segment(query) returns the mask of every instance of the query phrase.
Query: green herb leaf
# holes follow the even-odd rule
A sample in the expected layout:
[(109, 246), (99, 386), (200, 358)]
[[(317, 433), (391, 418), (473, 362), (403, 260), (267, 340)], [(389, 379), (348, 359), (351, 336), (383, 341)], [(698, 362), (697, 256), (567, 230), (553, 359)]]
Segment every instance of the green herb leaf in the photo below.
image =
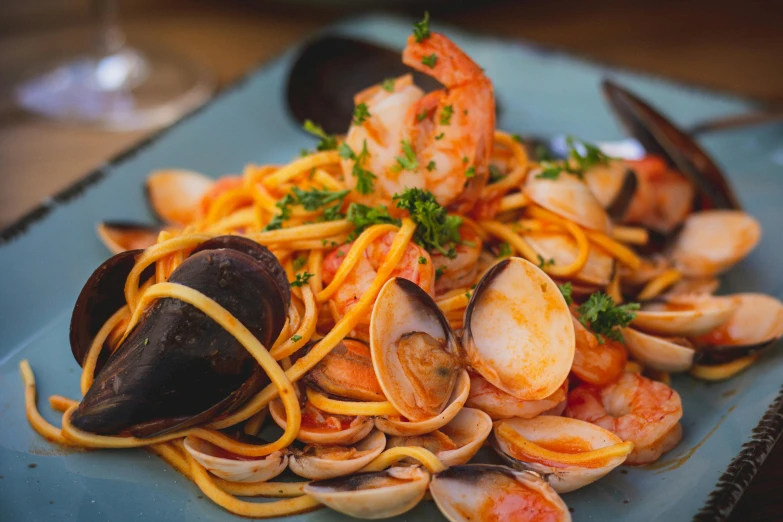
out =
[(618, 328), (627, 327), (636, 316), (635, 311), (641, 307), (638, 303), (629, 303), (622, 305), (616, 305), (610, 296), (602, 292), (595, 292), (577, 309), (580, 315), (579, 320), (585, 327), (590, 329), (596, 336), (600, 343), (604, 343), (604, 337), (617, 341), (623, 342), (622, 332)]
[(296, 342), (300, 341), (302, 338), (302, 336), (297, 334), (295, 336), (294, 334), (291, 338), (290, 337), (291, 341)]
[(353, 234), (354, 238), (356, 236), (369, 226), (377, 224), (388, 224), (401, 225), (400, 220), (390, 216), (386, 207), (380, 205), (374, 208), (369, 206), (357, 203), (352, 203), (348, 208), (346, 219), (356, 226)]
[(452, 105), (447, 105), (443, 107), (440, 116), (440, 125), (450, 125), (451, 118), (453, 114), (454, 110)]
[(279, 211), (264, 229), (265, 231), (281, 229), (285, 220), (290, 219), (291, 215), (291, 211), (290, 206), (295, 204), (295, 197), (290, 193), (284, 196), (275, 204)]
[(471, 178), (475, 177), (476, 174), (474, 166), (471, 166), (466, 170), (465, 175), (467, 178)]
[(452, 259), (456, 257), (456, 246), (461, 240), (459, 229), (463, 221), (461, 217), (449, 215), (446, 209), (439, 204), (431, 192), (417, 188), (406, 189), (402, 194), (396, 194), (392, 197), (397, 207), (408, 211), (412, 219), (417, 225), (414, 238), (417, 243), (428, 251), (437, 251)]
[(428, 116), (429, 112), (429, 110), (425, 109), (423, 109), (421, 113), (419, 113), (416, 117), (417, 122), (420, 122), (424, 120)]
[(341, 158), (354, 160), (354, 164), (352, 170), (352, 174), (357, 180), (356, 190), (362, 194), (369, 194), (373, 191), (374, 185), (374, 181), (377, 177), (371, 172), (363, 167), (364, 163), (369, 156), (369, 152), (367, 148), (366, 138), (363, 142), (363, 147), (358, 157), (347, 144), (342, 144), (339, 150), (339, 154)]
[(436, 54), (432, 52), (432, 54), (423, 57), (421, 61), (421, 63), (429, 67), (430, 68), (434, 68), (437, 62), (438, 58)]
[(405, 140), (401, 141), (404, 156), (400, 157), (396, 157), (397, 164), (391, 168), (395, 172), (399, 172), (403, 170), (416, 171), (419, 165), (415, 153), (412, 148), (409, 141)]
[[(583, 172), (597, 165), (604, 165), (608, 163), (609, 159), (598, 147), (582, 140), (578, 140), (571, 135), (566, 139), (566, 143), (569, 149), (568, 159), (576, 163), (580, 172)], [(585, 150), (581, 153), (580, 148)]]
[(304, 255), (299, 255), (293, 262), (293, 267), (295, 271), (299, 271), (300, 270), (304, 267), (307, 262), (307, 257)]
[(436, 164), (433, 159), (427, 164), (426, 169), (430, 172), (431, 172), (436, 168)]
[(446, 267), (444, 266), (440, 266), (442, 267), (437, 268), (435, 272), (435, 277), (436, 281), (440, 279), (442, 277), (446, 270)]
[(300, 287), (308, 283), (308, 280), (315, 275), (307, 272), (302, 273), (297, 273), (294, 281), (289, 284), (293, 287)]
[(422, 265), (426, 265), (427, 264), (427, 260), (424, 256), (420, 256), (418, 260), (418, 263)]
[(371, 116), (366, 103), (362, 102), (357, 105), (354, 110), (353, 117), (353, 123), (357, 125), (361, 125), (365, 120)]
[(545, 267), (554, 265), (555, 261), (551, 258), (547, 260), (541, 255), (539, 254), (537, 255), (538, 259), (538, 266), (543, 269)]
[(441, 132), (441, 133), (435, 136), (435, 140), (441, 140), (445, 135), (445, 133)]
[(511, 256), (513, 252), (509, 244), (504, 242), (499, 244), (498, 251), (498, 257), (502, 258)]
[(505, 174), (495, 165), (489, 165), (489, 182), (492, 183), (496, 182), (504, 178)]
[(315, 148), (319, 151), (336, 150), (338, 145), (337, 139), (334, 135), (329, 135), (324, 131), (322, 127), (307, 119), (304, 123), (304, 130), (316, 136), (321, 138), (321, 139)]
[(413, 29), (413, 35), (417, 43), (421, 42), (430, 36), (429, 19), (429, 15), (428, 11), (425, 11), (424, 18), (420, 21), (414, 24)]
[(391, 93), (394, 92), (395, 88), (395, 79), (393, 78), (387, 78), (381, 83), (381, 87), (386, 91)]
[(518, 134), (512, 134), (512, 139), (517, 142), (521, 144), (523, 144), (523, 140), (521, 136)]
[(566, 302), (569, 306), (573, 303), (572, 292), (572, 287), (571, 282), (565, 282), (567, 283), (557, 285)]
[(540, 165), (544, 168), (534, 177), (537, 179), (542, 179), (557, 180), (562, 172), (566, 170), (563, 165), (555, 163), (549, 163), (545, 162)]

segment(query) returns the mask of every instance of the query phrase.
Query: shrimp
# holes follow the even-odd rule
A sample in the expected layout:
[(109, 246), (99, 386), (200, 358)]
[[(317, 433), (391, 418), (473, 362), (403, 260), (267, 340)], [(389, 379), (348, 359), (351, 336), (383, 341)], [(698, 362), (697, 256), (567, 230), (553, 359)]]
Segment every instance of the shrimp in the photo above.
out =
[(667, 234), (682, 223), (691, 211), (694, 198), (694, 189), (690, 182), (680, 174), (670, 169), (661, 158), (654, 156), (648, 156), (641, 160), (624, 162), (627, 166), (634, 170), (638, 185), (623, 219), (625, 223), (642, 225), (656, 231)]
[(542, 414), (560, 415), (565, 407), (568, 388), (568, 380), (564, 381), (563, 385), (550, 396), (540, 400), (527, 401), (518, 399), (504, 392), (490, 383), (480, 375), (470, 372), (470, 393), (466, 402), (466, 406), (479, 409), (487, 413), (493, 420), (505, 419), (515, 417), (530, 419)]
[[(423, 95), (408, 76), (396, 79), (392, 93), (376, 86), (362, 92), (355, 99), (356, 103), (366, 103), (370, 115), (360, 123), (353, 122), (345, 141), (357, 155), (367, 147), (363, 166), (377, 177), (374, 193), (360, 198), (366, 203), (384, 202), (408, 188), (421, 188), (432, 192), (439, 204), (452, 207), (460, 213), (466, 213), (472, 208), (488, 178), (489, 164), (493, 149), (495, 124), (495, 104), (491, 81), (484, 74), (480, 67), (444, 35), (433, 33), (418, 43), (411, 37), (403, 54), (404, 63), (437, 79), (448, 88)], [(341, 162), (347, 185), (352, 188), (356, 182), (353, 176), (354, 159)], [(397, 158), (406, 158), (404, 166)]]
[(647, 464), (655, 461), (664, 453), (672, 449), (681, 440), (682, 430), (679, 422), (683, 414), (681, 400), (677, 392), (666, 385), (634, 373), (624, 373), (617, 381), (602, 388), (588, 384), (582, 384), (569, 393), (565, 416), (590, 422), (612, 432), (625, 441), (634, 442), (634, 450), (625, 461), (629, 464)]
[[(340, 317), (346, 314), (359, 300), (364, 293), (371, 285), (377, 274), (377, 270), (384, 261), (390, 249), (396, 233), (388, 232), (371, 243), (360, 258), (358, 262), (334, 294), (331, 299)], [(406, 247), (401, 260), (392, 272), (391, 277), (400, 277), (410, 280), (432, 295), (434, 290), (434, 268), (429, 254), (426, 250), (411, 242)], [(323, 260), (323, 279), (326, 284), (330, 283), (354, 243), (348, 243), (329, 253)], [(359, 328), (368, 328), (371, 313), (367, 312), (359, 321)]]
[(593, 333), (586, 329), (576, 318), (572, 317), (574, 326), (575, 340), (575, 353), (571, 370), (579, 379), (593, 385), (602, 386), (614, 381), (623, 373), (627, 360), (627, 352), (622, 343), (606, 339), (602, 345)]
[(482, 240), (470, 224), (463, 222), (459, 229), (459, 232), (462, 242), (456, 246), (456, 257), (451, 258), (437, 251), (432, 253), (432, 261), (435, 268), (436, 278), (435, 290), (438, 295), (450, 290), (461, 287), (471, 286), (474, 281), (478, 268), (478, 260), (482, 250)]

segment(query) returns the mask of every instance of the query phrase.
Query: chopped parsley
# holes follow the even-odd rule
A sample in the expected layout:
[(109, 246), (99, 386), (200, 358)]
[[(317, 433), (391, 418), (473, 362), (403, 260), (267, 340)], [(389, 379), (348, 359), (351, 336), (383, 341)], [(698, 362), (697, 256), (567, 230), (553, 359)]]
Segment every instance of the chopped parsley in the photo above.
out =
[(605, 341), (604, 337), (617, 341), (623, 342), (623, 337), (619, 328), (628, 326), (636, 316), (635, 311), (641, 307), (638, 303), (629, 303), (622, 305), (617, 305), (609, 295), (599, 291), (591, 294), (587, 301), (578, 308), (580, 322), (594, 333), (601, 344)]
[(467, 164), (469, 160), (467, 156), (463, 156), (462, 161), (463, 164)]
[(427, 164), (426, 169), (430, 172), (431, 172), (436, 168), (436, 164), (433, 159)]
[(435, 136), (435, 140), (441, 140), (445, 135), (445, 133), (441, 132), (441, 133)]
[(543, 144), (538, 144), (535, 149), (535, 155), (538, 160), (542, 162), (545, 161), (551, 161), (554, 159), (551, 154), (548, 148)]
[(393, 172), (399, 172), (403, 170), (414, 171), (418, 168), (418, 161), (409, 141), (404, 140), (400, 143), (402, 144), (403, 156), (396, 157), (397, 164), (392, 167)]
[(456, 257), (456, 250), (455, 245), (461, 241), (459, 230), (463, 220), (457, 216), (449, 215), (446, 209), (439, 204), (431, 192), (417, 188), (406, 189), (402, 194), (395, 194), (393, 198), (397, 207), (408, 211), (412, 219), (417, 225), (414, 237), (415, 242), (430, 252), (436, 251), (452, 259)]
[(565, 282), (567, 283), (557, 285), (566, 302), (569, 306), (573, 303), (572, 292), (572, 287), (571, 282)]
[(540, 173), (536, 174), (536, 179), (541, 179), (558, 180), (560, 173), (564, 170), (564, 166), (558, 163), (542, 162), (541, 165), (543, 167)]
[(443, 107), (440, 116), (440, 125), (450, 125), (451, 118), (453, 114), (454, 110), (452, 105), (447, 105)]
[(387, 78), (381, 83), (381, 87), (386, 91), (391, 93), (394, 92), (395, 88), (395, 79), (393, 78)]
[(300, 287), (308, 283), (308, 280), (315, 275), (307, 272), (302, 273), (297, 273), (294, 281), (289, 284), (293, 287)]
[(432, 53), (431, 55), (425, 56), (421, 59), (421, 63), (425, 65), (430, 68), (434, 68), (437, 62), (438, 58), (436, 54)]
[(279, 213), (276, 214), (263, 230), (265, 231), (276, 230), (282, 228), (283, 222), (291, 217), (291, 205), (295, 204), (295, 197), (290, 192), (276, 202), (275, 206), (279, 209)]
[(306, 191), (295, 186), (292, 190), (296, 204), (300, 204), (308, 211), (314, 211), (323, 208), (332, 203), (337, 202), (338, 209), (345, 197), (349, 194), (350, 190), (335, 191), (314, 189)]
[[(609, 159), (598, 147), (582, 140), (576, 140), (573, 136), (569, 136), (566, 141), (569, 150), (568, 159), (578, 165), (578, 169), (583, 172), (597, 165), (604, 165), (608, 163)], [(580, 145), (584, 149), (584, 153), (580, 152)]]
[(440, 266), (442, 267), (437, 268), (435, 272), (435, 277), (436, 281), (440, 279), (442, 277), (446, 270), (446, 267), (444, 266)]
[(538, 261), (538, 266), (543, 269), (544, 268), (554, 265), (555, 261), (551, 258), (547, 260), (540, 254), (537, 255)]
[(498, 251), (498, 257), (508, 257), (512, 255), (512, 250), (509, 244), (504, 242), (499, 244)]
[(470, 299), (471, 297), (471, 291), (470, 293), (469, 291), (465, 293), (466, 298)]
[(421, 113), (419, 113), (416, 117), (417, 122), (420, 122), (427, 118), (429, 111), (428, 109), (423, 109)]
[(293, 262), (293, 266), (294, 270), (298, 271), (302, 269), (305, 265), (307, 262), (307, 257), (304, 255), (299, 255)]
[(352, 172), (352, 176), (357, 179), (356, 190), (362, 194), (368, 194), (372, 193), (376, 176), (371, 172), (363, 167), (366, 160), (369, 156), (369, 152), (367, 148), (367, 143), (364, 139), (362, 150), (358, 156), (348, 145), (344, 143), (340, 146), (339, 151), (340, 157), (354, 161)]
[(523, 139), (522, 139), (521, 135), (517, 134), (512, 134), (512, 139), (517, 142), (521, 144), (523, 143)]
[(413, 28), (413, 35), (417, 43), (419, 43), (430, 36), (429, 19), (429, 12), (425, 10), (424, 17), (421, 21), (414, 23)]
[(353, 124), (360, 125), (370, 117), (371, 115), (366, 104), (362, 102), (357, 105), (354, 110), (353, 117)]
[(422, 265), (426, 265), (427, 264), (427, 260), (424, 256), (420, 256), (418, 259), (418, 264)]
[(466, 178), (472, 178), (476, 176), (475, 168), (474, 166), (470, 166), (466, 171), (465, 174)]
[(337, 138), (333, 135), (329, 135), (324, 131), (322, 127), (307, 119), (304, 123), (303, 127), (305, 131), (322, 139), (317, 143), (316, 150), (321, 151), (336, 150), (338, 145)]
[(300, 341), (302, 338), (302, 336), (297, 334), (295, 336), (294, 334), (291, 338), (290, 337), (291, 341), (296, 342)]
[(383, 206), (371, 207), (357, 203), (351, 203), (347, 212), (347, 220), (352, 223), (355, 227), (353, 234), (354, 237), (366, 228), (372, 225), (379, 224), (389, 224), (400, 225), (400, 220), (392, 217), (388, 212), (387, 208)]
[(489, 182), (492, 183), (496, 182), (504, 178), (505, 174), (495, 165), (489, 165)]

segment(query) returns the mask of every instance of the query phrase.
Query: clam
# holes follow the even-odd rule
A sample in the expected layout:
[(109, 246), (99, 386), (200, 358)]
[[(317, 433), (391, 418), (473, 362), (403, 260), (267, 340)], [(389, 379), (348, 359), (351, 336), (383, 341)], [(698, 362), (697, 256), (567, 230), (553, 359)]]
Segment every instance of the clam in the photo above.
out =
[[(543, 416), (532, 419), (509, 419), (495, 423), (495, 443), (498, 454), (515, 469), (534, 471), (547, 480), (558, 493), (568, 493), (598, 480), (625, 461), (632, 448), (631, 444), (625, 443), (615, 434), (596, 425), (581, 420), (564, 417)], [(601, 452), (595, 450), (607, 449)]]
[(731, 297), (738, 306), (729, 319), (716, 329), (692, 340), (697, 347), (696, 361), (702, 365), (719, 364), (753, 353), (783, 337), (783, 304), (779, 300), (767, 295), (755, 293), (733, 294)]
[(386, 283), (381, 290), (373, 309), (370, 326), (370, 343), (373, 366), (382, 390), (395, 409), (408, 419), (415, 422), (434, 418), (443, 412), (448, 403), (464, 365), (463, 351), (452, 331), (447, 320), (432, 298), (417, 285), (403, 278), (393, 278)]
[(388, 442), (387, 447), (408, 446), (417, 446), (422, 447), (435, 454), (446, 467), (468, 463), (467, 462), (476, 454), (492, 431), (492, 422), (489, 416), (481, 410), (470, 408), (463, 408), (452, 420), (440, 429), (425, 435), (408, 437), (392, 436)]
[(537, 172), (533, 171), (528, 176), (522, 192), (535, 203), (552, 212), (586, 228), (604, 233), (609, 231), (611, 224), (609, 216), (604, 208), (587, 185), (576, 176), (563, 173), (556, 179), (539, 178)]
[(720, 280), (715, 277), (708, 277), (704, 278), (684, 278), (673, 285), (661, 296), (665, 299), (669, 297), (688, 294), (714, 294), (718, 289), (720, 285)]
[(570, 371), (575, 349), (574, 329), (569, 308), (557, 286), (542, 270), (524, 259), (512, 257), (499, 262), (488, 271), (476, 286), (465, 313), (465, 346), (469, 364), (488, 381), (505, 392), (521, 400), (540, 400), (552, 395), (564, 382)]
[(382, 401), (386, 400), (375, 373), (369, 347), (365, 342), (357, 339), (346, 338), (333, 349), (307, 374), (306, 379), (308, 384), (326, 393), (341, 397), (363, 401)]
[[(276, 451), (264, 457), (246, 457), (232, 453), (195, 436), (187, 436), (184, 442), (184, 447), (193, 457), (198, 462), (214, 475), (231, 482), (261, 482), (270, 480), (283, 472), (288, 464), (288, 456), (285, 451)], [(252, 443), (248, 439), (259, 440), (254, 437), (244, 436), (241, 441), (247, 443)]]
[[(330, 414), (319, 410), (307, 401), (302, 409), (302, 417), (300, 429), (296, 439), (307, 444), (330, 445), (352, 445), (365, 438), (373, 429), (373, 421), (370, 417)], [(271, 402), (269, 407), (271, 415), (276, 424), (284, 430), (286, 427), (286, 415), (284, 406), (280, 399), (276, 399)]]
[(376, 417), (375, 426), (380, 430), (389, 435), (408, 436), (423, 435), (439, 429), (445, 425), (458, 414), (468, 398), (470, 387), (470, 379), (467, 371), (463, 370), (459, 375), (453, 391), (445, 407), (441, 413), (433, 417), (420, 421), (413, 421), (397, 416), (388, 416)]
[(470, 393), (466, 405), (470, 407), (479, 409), (489, 415), (492, 420), (504, 419), (514, 417), (529, 419), (550, 411), (559, 406), (564, 405), (567, 398), (568, 380), (564, 381), (561, 387), (551, 395), (543, 399), (530, 401), (521, 400), (502, 391), (490, 383), (479, 374), (470, 373)]
[(513, 520), (542, 520), (564, 522), (571, 522), (571, 517), (568, 508), (552, 487), (544, 480), (536, 474), (528, 471), (516, 471), (504, 466), (472, 464), (452, 467), (434, 475), (430, 484), (430, 491), (441, 513), (451, 522), (483, 522)]
[(672, 296), (660, 301), (646, 303), (636, 312), (636, 316), (632, 323), (635, 328), (651, 333), (663, 335), (688, 337), (701, 335), (714, 329), (727, 321), (737, 308), (738, 304), (734, 299), (727, 297), (717, 297), (705, 294), (685, 294), (687, 295)]
[[(567, 266), (577, 259), (579, 250), (575, 240), (570, 235), (555, 233), (533, 233), (526, 234), (525, 238), (532, 248), (546, 260), (553, 259), (556, 265)], [(572, 277), (576, 280), (589, 285), (604, 286), (609, 284), (614, 274), (615, 266), (614, 259), (603, 250), (591, 244), (589, 248), (587, 260), (583, 268)]]
[(761, 239), (761, 229), (759, 223), (751, 216), (741, 211), (733, 210), (712, 210), (693, 213), (688, 217), (671, 250), (671, 257), (676, 267), (685, 275), (691, 277), (707, 277), (716, 275), (725, 271), (749, 254)]
[(610, 217), (616, 220), (621, 220), (627, 211), (637, 189), (637, 179), (635, 173), (623, 161), (613, 160), (605, 164), (596, 165), (584, 172), (584, 180), (597, 200), (606, 210)]
[(397, 466), (379, 472), (359, 473), (354, 475), (313, 482), (304, 486), (304, 492), (325, 505), (336, 511), (356, 518), (371, 519), (387, 518), (407, 512), (418, 504), (424, 496), (430, 481), (430, 476), (428, 472), (418, 467), (409, 467)]
[(116, 221), (106, 221), (98, 224), (97, 231), (99, 237), (103, 243), (112, 253), (117, 254), (129, 250), (140, 249), (144, 249), (155, 244), (159, 234), (162, 229), (158, 226), (130, 222)]
[(202, 174), (187, 170), (173, 169), (154, 171), (146, 180), (146, 194), (149, 203), (156, 216), (166, 223), (178, 224), (184, 226), (189, 224), (199, 216), (201, 201), (214, 185), (214, 180)]
[(313, 480), (321, 480), (343, 476), (357, 472), (368, 464), (383, 451), (386, 445), (386, 437), (381, 431), (373, 431), (366, 437), (354, 445), (346, 446), (331, 446), (311, 445), (307, 446), (302, 450), (292, 449), (289, 464), (290, 470), (300, 476)]
[[(154, 302), (142, 315), (138, 323), (117, 348), (101, 370), (71, 419), (74, 426), (88, 432), (111, 435), (126, 431), (138, 437), (152, 436), (200, 424), (239, 408), (268, 382), (266, 374), (236, 338), (193, 306), (174, 298), (163, 298)], [(269, 251), (250, 240), (229, 235), (205, 242), (178, 266), (168, 281), (195, 289), (219, 303), (247, 328), (265, 346), (270, 346), (283, 328), (290, 297), (290, 286), (275, 275), (285, 272)], [(110, 299), (116, 289), (109, 284), (103, 285), (91, 278), (77, 301), (74, 318), (84, 309), (89, 310), (105, 299)], [(76, 356), (82, 349), (83, 332), (72, 336), (78, 343), (72, 347)], [(131, 251), (119, 255), (127, 264), (135, 253)], [(95, 291), (108, 291), (107, 295), (95, 295)]]
[(638, 331), (631, 328), (623, 328), (622, 333), (626, 348), (632, 356), (646, 367), (656, 370), (671, 373), (686, 371), (693, 365), (695, 350), (692, 343), (683, 337), (660, 337)]

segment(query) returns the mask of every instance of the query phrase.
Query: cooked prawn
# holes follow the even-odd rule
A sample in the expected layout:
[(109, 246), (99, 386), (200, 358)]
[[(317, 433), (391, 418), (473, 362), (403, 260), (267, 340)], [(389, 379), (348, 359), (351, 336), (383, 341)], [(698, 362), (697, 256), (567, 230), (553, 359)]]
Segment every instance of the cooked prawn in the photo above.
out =
[[(371, 285), (376, 275), (378, 269), (385, 259), (390, 249), (395, 236), (395, 232), (388, 232), (372, 242), (364, 252), (356, 266), (350, 272), (343, 283), (333, 295), (331, 300), (339, 315), (343, 316), (349, 309), (357, 303), (363, 294)], [(401, 277), (412, 281), (430, 294), (434, 292), (434, 270), (432, 261), (428, 252), (414, 243), (409, 243), (406, 247), (402, 258), (396, 268), (392, 271), (391, 277)], [(329, 285), (353, 243), (348, 243), (331, 252), (323, 260), (323, 282)], [(371, 312), (368, 312), (359, 322), (360, 328), (369, 326)]]
[(615, 380), (623, 373), (627, 360), (627, 351), (622, 343), (608, 339), (601, 344), (593, 333), (586, 329), (577, 319), (573, 318), (575, 338), (575, 353), (571, 371), (583, 381), (598, 386), (603, 386)]
[(648, 156), (641, 160), (624, 162), (636, 173), (637, 187), (622, 222), (633, 224), (638, 224), (662, 233), (668, 233), (683, 222), (692, 209), (694, 190), (690, 182), (680, 174), (670, 169), (662, 159), (656, 156)]
[(565, 416), (587, 421), (613, 432), (622, 439), (634, 443), (634, 450), (628, 457), (626, 462), (630, 464), (646, 464), (655, 461), (665, 452), (673, 448), (679, 441), (682, 435), (680, 421), (683, 413), (681, 399), (677, 392), (661, 382), (654, 381), (635, 373), (624, 373), (617, 381), (602, 388), (588, 384), (582, 384), (569, 393)]
[(459, 232), (462, 242), (456, 245), (456, 257), (451, 258), (436, 250), (432, 255), (432, 262), (437, 273), (435, 287), (436, 293), (440, 294), (456, 288), (471, 286), (475, 278), (478, 268), (478, 260), (482, 250), (482, 239), (470, 224), (463, 222), (459, 229)]

